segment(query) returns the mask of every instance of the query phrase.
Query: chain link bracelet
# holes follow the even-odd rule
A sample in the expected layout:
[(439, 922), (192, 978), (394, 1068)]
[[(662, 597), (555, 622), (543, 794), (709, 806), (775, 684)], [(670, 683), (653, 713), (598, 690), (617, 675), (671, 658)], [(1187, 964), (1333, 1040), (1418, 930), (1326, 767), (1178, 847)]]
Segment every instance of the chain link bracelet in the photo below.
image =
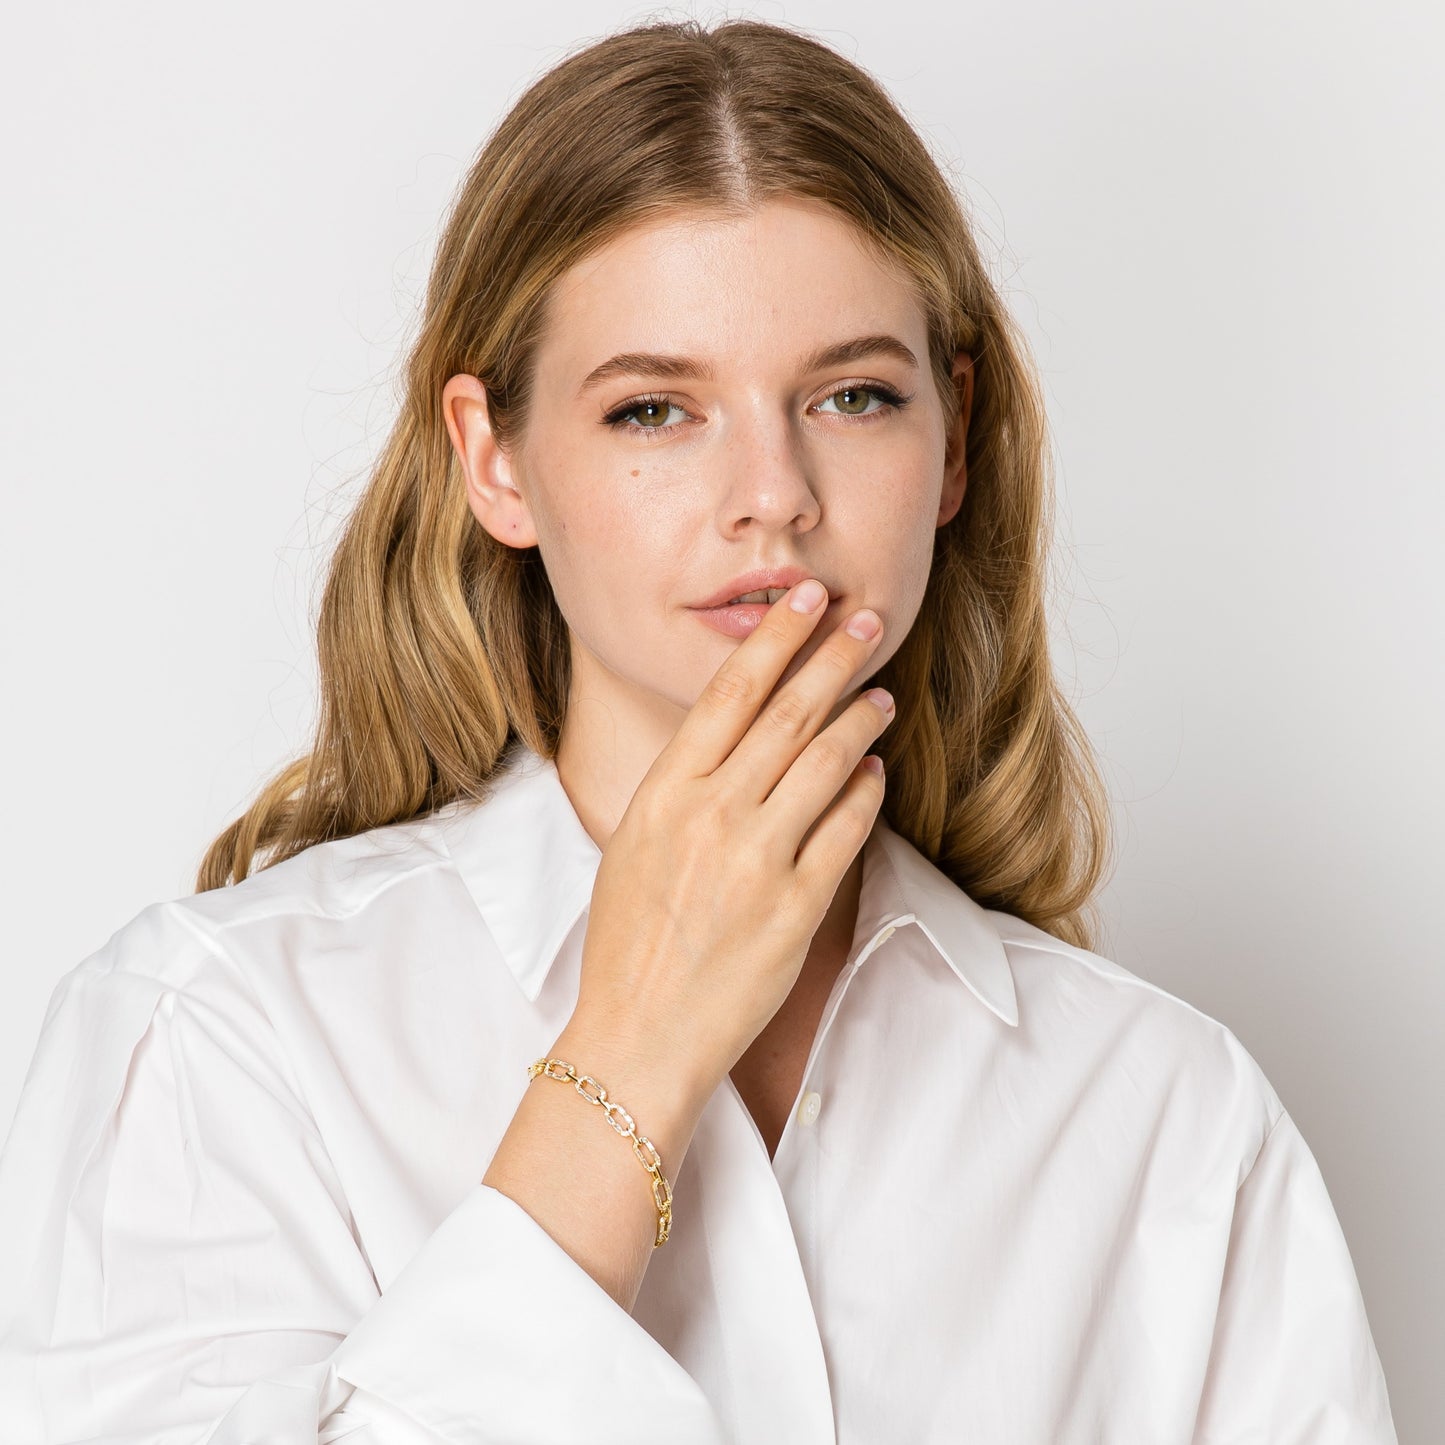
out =
[[(541, 1076), (565, 1082), (570, 1081), (578, 1094), (589, 1102), (602, 1107), (609, 1124), (618, 1134), (631, 1139), (634, 1154), (651, 1176), (654, 1202), (659, 1212), (654, 1248), (661, 1246), (669, 1237), (671, 1225), (672, 1188), (662, 1172), (660, 1155), (650, 1140), (636, 1132), (634, 1119), (621, 1105), (610, 1101), (604, 1088), (592, 1076), (578, 1075), (570, 1064), (555, 1058), (541, 1058), (528, 1066), (529, 1081)], [(588, 1091), (589, 1084), (596, 1092)]]

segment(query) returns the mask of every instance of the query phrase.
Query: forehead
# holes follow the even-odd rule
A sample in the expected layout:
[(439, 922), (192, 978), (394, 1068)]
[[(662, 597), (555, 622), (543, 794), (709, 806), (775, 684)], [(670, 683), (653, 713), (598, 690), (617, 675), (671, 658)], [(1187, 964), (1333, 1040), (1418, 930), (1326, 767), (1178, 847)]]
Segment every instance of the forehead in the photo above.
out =
[(921, 356), (926, 354), (926, 321), (911, 278), (900, 264), (879, 256), (850, 221), (824, 203), (788, 197), (772, 200), (741, 214), (707, 211), (671, 212), (628, 229), (565, 273), (554, 286), (538, 358), (539, 373), (558, 382), (581, 376), (614, 351), (664, 351), (707, 357), (719, 366), (773, 364), (780, 366), (842, 337), (882, 332), (899, 335)]

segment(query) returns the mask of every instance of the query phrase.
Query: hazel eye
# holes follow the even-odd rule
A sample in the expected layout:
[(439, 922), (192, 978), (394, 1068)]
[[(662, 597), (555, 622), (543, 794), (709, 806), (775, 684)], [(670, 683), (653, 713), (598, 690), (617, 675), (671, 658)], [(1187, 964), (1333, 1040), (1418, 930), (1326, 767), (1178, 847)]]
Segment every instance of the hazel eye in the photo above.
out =
[(868, 410), (868, 403), (875, 393), (867, 388), (849, 387), (834, 393), (827, 399), (836, 401), (840, 410), (846, 414), (859, 414)]
[(837, 414), (849, 416), (872, 416), (889, 407), (900, 409), (909, 400), (895, 391), (880, 384), (853, 384), (838, 389), (825, 398), (821, 406), (833, 401)]
[(658, 427), (666, 425), (668, 413), (674, 409), (670, 403), (656, 402), (644, 402), (629, 410), (625, 415), (631, 415), (640, 424), (646, 427)]
[(668, 422), (669, 412), (683, 414), (682, 409), (669, 402), (664, 396), (646, 396), (627, 403), (611, 411), (603, 418), (604, 424), (623, 430), (643, 430), (655, 432), (671, 428), (677, 424)]

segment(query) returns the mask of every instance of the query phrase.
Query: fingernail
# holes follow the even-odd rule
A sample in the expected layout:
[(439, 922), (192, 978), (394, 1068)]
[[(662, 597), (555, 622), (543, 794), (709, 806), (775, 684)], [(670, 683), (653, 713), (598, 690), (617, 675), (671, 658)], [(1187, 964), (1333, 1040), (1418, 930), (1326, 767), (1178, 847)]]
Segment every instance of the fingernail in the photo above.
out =
[(822, 603), (826, 595), (826, 590), (821, 583), (812, 578), (799, 584), (794, 590), (788, 602), (793, 611), (806, 614), (815, 612)]
[(872, 688), (865, 695), (867, 699), (886, 713), (891, 712), (895, 706), (893, 696), (884, 688)]
[(881, 624), (876, 614), (866, 610), (855, 615), (847, 624), (846, 631), (854, 637), (860, 640), (869, 640), (877, 634)]

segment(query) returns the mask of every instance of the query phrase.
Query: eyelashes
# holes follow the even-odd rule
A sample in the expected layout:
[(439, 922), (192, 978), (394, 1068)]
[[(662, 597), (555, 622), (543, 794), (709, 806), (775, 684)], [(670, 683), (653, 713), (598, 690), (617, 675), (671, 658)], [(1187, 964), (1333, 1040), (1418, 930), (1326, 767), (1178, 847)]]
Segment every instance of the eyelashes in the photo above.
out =
[[(650, 408), (662, 408), (664, 419), (669, 410), (683, 411), (665, 393), (647, 393), (630, 399), (606, 413), (601, 423), (615, 430), (633, 432), (651, 439), (678, 429), (678, 424), (664, 422), (657, 425), (645, 425), (627, 420), (635, 413)], [(866, 422), (900, 411), (913, 400), (913, 394), (903, 394), (887, 384), (862, 380), (844, 384), (821, 398), (825, 403), (848, 393), (864, 393), (883, 403), (878, 409), (862, 412), (836, 412), (830, 413)]]
[(652, 407), (681, 410), (673, 405), (666, 396), (648, 393), (631, 400), (603, 415), (603, 424), (614, 428), (644, 432), (666, 431), (676, 429), (673, 425), (648, 426), (639, 424), (627, 425), (626, 421), (633, 413)]

